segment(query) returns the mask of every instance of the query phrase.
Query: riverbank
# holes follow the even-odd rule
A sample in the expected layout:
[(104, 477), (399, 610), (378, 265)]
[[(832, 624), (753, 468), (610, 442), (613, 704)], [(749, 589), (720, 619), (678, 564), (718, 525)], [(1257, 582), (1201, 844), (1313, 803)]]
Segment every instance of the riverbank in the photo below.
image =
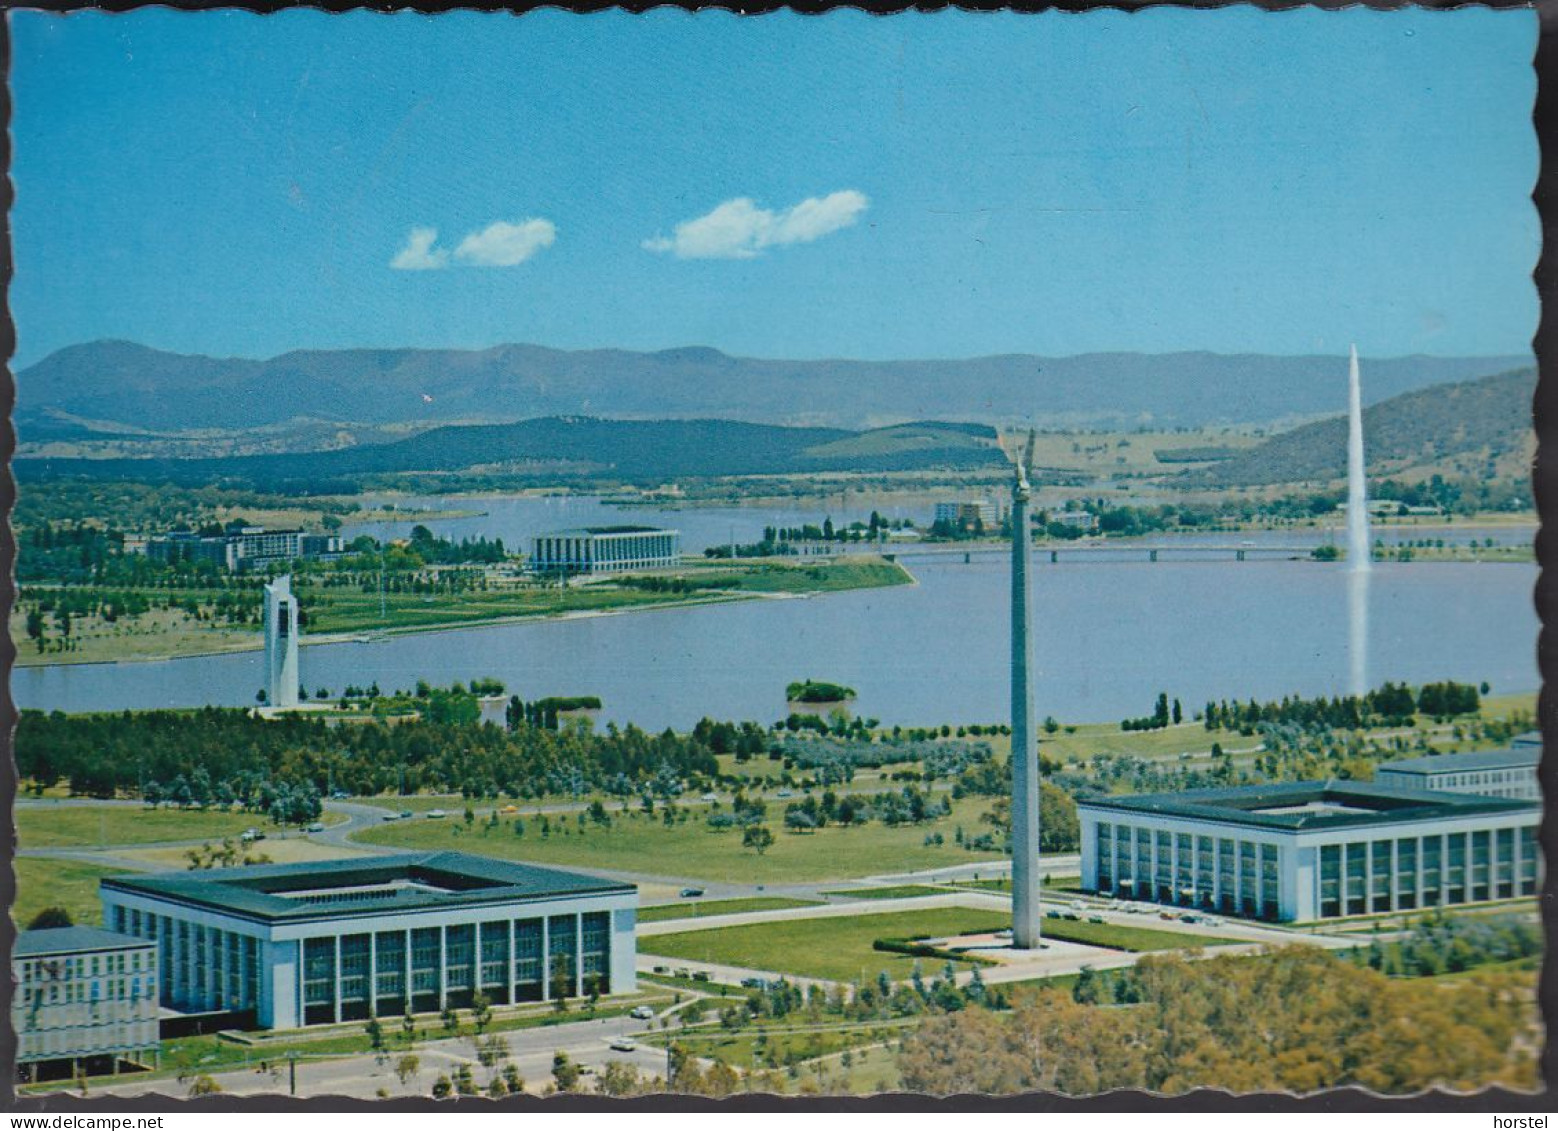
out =
[[(654, 575), (668, 582), (664, 591), (632, 587), (615, 578), (560, 587), (521, 587), (433, 595), (410, 593), (367, 593), (337, 588), (298, 587), (309, 630), (300, 643), (306, 647), (542, 620), (562, 620), (623, 614), (650, 609), (681, 608), (759, 599), (803, 598), (820, 594), (914, 584), (914, 577), (901, 565), (873, 555), (801, 564), (775, 559), (759, 559), (735, 563), (689, 563), (684, 569)], [(96, 616), (77, 618), (73, 624), (70, 652), (34, 652), (28, 645), (24, 615), (14, 613), (10, 625), (19, 667), (51, 667), (159, 661), (257, 651), (264, 645), (258, 631), (215, 626), (183, 610), (156, 610), (140, 618), (123, 618), (108, 623)], [(674, 588), (677, 581), (688, 582), (687, 589)]]

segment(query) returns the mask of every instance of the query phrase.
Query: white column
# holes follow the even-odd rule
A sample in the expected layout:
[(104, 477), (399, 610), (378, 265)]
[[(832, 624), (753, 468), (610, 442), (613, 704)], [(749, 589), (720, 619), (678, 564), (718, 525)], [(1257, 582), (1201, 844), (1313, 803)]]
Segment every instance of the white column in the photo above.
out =
[(551, 975), (551, 958), (549, 932), (549, 916), (545, 914), (539, 916), (541, 928), (541, 969), (543, 1000), (551, 1000), (551, 987), (550, 983)]
[(334, 1019), (338, 1024), (341, 1020), (342, 1002), (341, 938), (338, 932), (333, 938), (334, 952)]
[(438, 968), (439, 984), (439, 1007), (441, 1011), (447, 1007), (447, 998), (448, 980), (447, 976), (448, 952), (447, 925), (441, 925), (439, 929), (440, 939), (440, 951)]

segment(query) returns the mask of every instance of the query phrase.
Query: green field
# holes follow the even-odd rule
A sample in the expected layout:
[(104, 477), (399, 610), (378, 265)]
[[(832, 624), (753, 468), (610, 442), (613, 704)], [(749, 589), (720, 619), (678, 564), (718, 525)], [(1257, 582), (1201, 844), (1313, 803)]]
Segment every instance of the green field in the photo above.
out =
[(823, 895), (833, 897), (874, 900), (913, 898), (947, 894), (949, 889), (923, 885), (897, 885), (891, 886), (860, 888), (847, 888), (824, 891)]
[[(468, 830), (462, 820), (389, 822), (358, 834), (359, 841), (417, 850), (452, 849), (541, 864), (576, 865), (713, 881), (766, 883), (845, 879), (891, 871), (908, 871), (1000, 857), (994, 853), (971, 853), (952, 844), (955, 826), (974, 829), (988, 803), (980, 798), (954, 802), (952, 815), (918, 825), (888, 827), (879, 823), (843, 828), (831, 826), (804, 835), (774, 830), (774, 844), (762, 855), (741, 847), (741, 833), (735, 830), (711, 831), (696, 809), (686, 822), (664, 827), (658, 816), (612, 813), (612, 827), (589, 826), (583, 832), (575, 819), (552, 819), (553, 835), (543, 838), (534, 819), (524, 818), (524, 836), (515, 836), (512, 819), (486, 829), (479, 820)], [(939, 846), (923, 844), (926, 834), (940, 830), (947, 842)]]
[(1230, 945), (1238, 941), (1195, 934), (1105, 923), (1099, 924), (1081, 920), (1053, 919), (1046, 917), (1041, 922), (1041, 935), (1055, 939), (1131, 952), (1140, 952)]
[(98, 895), (98, 881), (105, 876), (122, 874), (123, 870), (83, 862), (35, 857), (15, 857), (13, 861), (17, 887), (11, 915), (18, 927), (25, 927), (37, 913), (47, 907), (63, 907), (78, 925), (101, 925), (101, 905)]
[(82, 847), (210, 840), (239, 835), (249, 827), (275, 831), (268, 818), (253, 813), (170, 809), (123, 805), (63, 805), (43, 807), (22, 806), (14, 812), (21, 848)]
[(816, 906), (814, 902), (784, 897), (753, 897), (705, 902), (700, 901), (641, 908), (638, 913), (639, 923), (701, 918), (706, 917)]
[[(957, 908), (937, 908), (928, 910), (797, 919), (641, 937), (640, 952), (686, 960), (717, 963), (836, 981), (874, 978), (881, 970), (897, 981), (910, 977), (918, 961), (928, 977), (942, 969), (939, 960), (917, 960), (908, 956), (872, 950), (873, 941), (886, 938), (933, 937), (1000, 930), (1010, 925), (1010, 915)], [(958, 962), (958, 969), (970, 969), (972, 964)]]

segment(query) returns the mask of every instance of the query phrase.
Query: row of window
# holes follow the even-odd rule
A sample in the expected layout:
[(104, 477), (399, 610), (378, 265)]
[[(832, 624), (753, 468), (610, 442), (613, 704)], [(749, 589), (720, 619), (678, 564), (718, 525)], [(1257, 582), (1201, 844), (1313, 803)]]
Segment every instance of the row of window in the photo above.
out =
[(113, 930), (158, 942), (160, 951), (162, 1003), (175, 1008), (206, 1010), (236, 1010), (257, 1008), (260, 996), (259, 940), (254, 937), (122, 906), (112, 908)]
[(45, 1005), (96, 1004), (103, 1002), (139, 1002), (144, 997), (151, 999), (155, 997), (155, 977), (149, 974), (134, 976), (62, 983), (56, 982), (42, 982), (22, 985), (16, 999), (23, 1005), (30, 1007)]
[(508, 920), (304, 939), (302, 982), (304, 1024), (322, 1024), (404, 1013), (468, 1007), (478, 990), (493, 1004), (539, 1000), (609, 989), (610, 961), (609, 912), (518, 920)]
[(1219, 838), (1101, 822), (1096, 825), (1097, 888), (1101, 892), (1127, 898), (1221, 911), (1227, 914), (1270, 919), (1278, 918), (1281, 853), (1277, 846), (1229, 838)]
[(69, 981), (76, 979), (138, 972), (151, 967), (152, 952), (146, 948), (126, 951), (25, 960), (17, 965), (19, 980), (25, 984), (34, 980)]
[(1321, 917), (1404, 910), (1535, 895), (1538, 882), (1538, 850), (1535, 826), (1345, 843), (1321, 847), (1318, 904)]

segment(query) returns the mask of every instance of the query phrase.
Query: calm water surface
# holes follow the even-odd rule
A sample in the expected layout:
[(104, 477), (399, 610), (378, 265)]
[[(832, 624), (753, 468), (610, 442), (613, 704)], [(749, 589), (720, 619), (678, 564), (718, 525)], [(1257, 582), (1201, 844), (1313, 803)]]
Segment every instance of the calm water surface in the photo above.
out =
[[(919, 584), (891, 589), (507, 625), (304, 648), (303, 680), (310, 689), (377, 682), (385, 690), (492, 675), (522, 696), (597, 694), (604, 700), (603, 718), (653, 728), (689, 726), (702, 716), (770, 721), (783, 716), (785, 684), (806, 677), (844, 682), (858, 689), (857, 712), (904, 725), (994, 721), (1007, 715), (1007, 563), (998, 555), (932, 558), (904, 554)], [(1343, 566), (1302, 561), (1088, 561), (1054, 564), (1037, 555), (1034, 582), (1038, 712), (1070, 721), (1101, 721), (1148, 713), (1159, 690), (1197, 707), (1207, 699), (1342, 693), (1348, 683), (1346, 576)], [(1379, 563), (1371, 581), (1369, 681), (1487, 680), (1497, 692), (1537, 688), (1533, 564)], [(78, 711), (171, 706), (250, 705), (263, 680), (257, 652), (163, 662), (24, 668), (12, 672), (13, 693), (21, 707)], [(689, 552), (730, 538), (753, 541), (765, 526), (865, 517), (871, 509), (702, 508), (659, 512), (577, 499), (478, 500), (486, 516), (427, 523), (443, 535), (495, 535), (516, 546), (539, 530), (606, 521), (637, 521), (678, 527)], [(1208, 541), (1319, 542), (1324, 531), (1206, 536)], [(1516, 541), (1524, 532), (1465, 528), (1444, 535)], [(1441, 534), (1397, 527), (1381, 534), (1393, 540)], [(929, 507), (903, 509), (919, 522)]]

